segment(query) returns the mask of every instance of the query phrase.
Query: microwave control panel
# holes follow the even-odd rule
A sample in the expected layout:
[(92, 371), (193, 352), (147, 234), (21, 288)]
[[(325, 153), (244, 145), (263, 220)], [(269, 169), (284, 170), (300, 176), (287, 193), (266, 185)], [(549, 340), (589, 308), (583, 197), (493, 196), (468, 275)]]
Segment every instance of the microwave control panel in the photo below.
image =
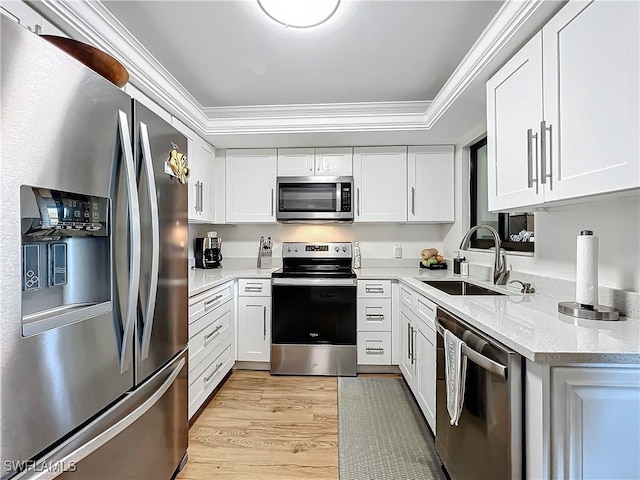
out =
[(350, 183), (342, 183), (341, 186), (341, 205), (340, 212), (352, 212), (352, 194), (351, 190), (352, 184)]

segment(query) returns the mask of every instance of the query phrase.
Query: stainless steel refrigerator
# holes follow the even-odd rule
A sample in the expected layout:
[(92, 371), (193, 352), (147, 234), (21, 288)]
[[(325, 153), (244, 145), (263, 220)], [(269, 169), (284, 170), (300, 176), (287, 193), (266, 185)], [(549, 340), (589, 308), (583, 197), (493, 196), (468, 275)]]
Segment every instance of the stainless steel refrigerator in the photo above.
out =
[(187, 140), (161, 119), (100, 76), (44, 40), (2, 16), (1, 39), (2, 102), (0, 212), (0, 263), (1, 457), (1, 479), (27, 478), (164, 480), (172, 477), (185, 461), (188, 438), (187, 387), (188, 294), (187, 265), (187, 187), (171, 167), (187, 149)]

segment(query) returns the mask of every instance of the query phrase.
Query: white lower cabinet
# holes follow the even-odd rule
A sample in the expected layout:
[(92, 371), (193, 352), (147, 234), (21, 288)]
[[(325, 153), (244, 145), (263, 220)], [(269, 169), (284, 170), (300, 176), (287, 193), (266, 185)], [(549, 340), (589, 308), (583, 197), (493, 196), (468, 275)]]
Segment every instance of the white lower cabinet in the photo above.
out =
[(233, 280), (190, 298), (189, 303), (189, 374), (188, 404), (189, 418), (193, 416), (232, 367), (235, 360), (236, 339), (235, 334), (235, 305), (233, 293)]
[(640, 460), (638, 456), (640, 449), (640, 369), (638, 365), (589, 364), (562, 366), (551, 366), (527, 361), (525, 396), (525, 442), (526, 478), (549, 479), (640, 479)]
[(436, 305), (425, 297), (401, 284), (400, 289), (400, 316), (401, 358), (400, 369), (416, 399), (421, 410), (433, 432), (436, 433), (436, 345), (437, 337), (435, 329), (435, 319)]
[(416, 371), (414, 383), (414, 394), (423, 413), (434, 433), (436, 432), (436, 352), (436, 332), (423, 322), (417, 321), (417, 333), (415, 336), (415, 357)]
[(357, 288), (357, 365), (392, 365), (392, 289), (390, 280), (359, 280)]
[(238, 361), (270, 362), (271, 329), (271, 296), (269, 280), (249, 280), (239, 279), (240, 291), (238, 299)]

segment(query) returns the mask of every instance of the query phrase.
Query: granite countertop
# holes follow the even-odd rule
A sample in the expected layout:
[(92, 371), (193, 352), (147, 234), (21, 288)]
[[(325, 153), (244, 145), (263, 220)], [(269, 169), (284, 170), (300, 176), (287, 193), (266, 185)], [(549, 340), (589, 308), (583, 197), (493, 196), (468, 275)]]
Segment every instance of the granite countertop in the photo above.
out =
[[(448, 270), (442, 271), (423, 269), (415, 267), (405, 268), (384, 267), (355, 269), (358, 279), (393, 279), (409, 286), (454, 315), (528, 359), (536, 362), (557, 364), (578, 363), (597, 363), (640, 364), (640, 319), (622, 317), (619, 321), (597, 321), (577, 319), (557, 312), (557, 300), (540, 294), (521, 294), (515, 286), (496, 286), (486, 281), (473, 277), (461, 277)], [(269, 278), (277, 268), (265, 269), (249, 268), (242, 265), (209, 270), (193, 269), (189, 272), (189, 297), (236, 278)], [(459, 296), (449, 295), (420, 281), (428, 279), (461, 279), (502, 292), (505, 296)]]
[(279, 268), (275, 268), (264, 269), (241, 267), (224, 267), (216, 269), (203, 269), (195, 268), (189, 270), (189, 298), (231, 280), (238, 278), (263, 278), (267, 279), (271, 277), (271, 273)]
[[(396, 279), (417, 291), (451, 313), (530, 360), (542, 363), (617, 363), (640, 364), (640, 319), (621, 317), (620, 321), (598, 321), (577, 319), (557, 312), (557, 300), (540, 294), (522, 294), (513, 286), (496, 286), (486, 281), (472, 277), (462, 277), (448, 271), (434, 271), (416, 268), (379, 268), (356, 270), (359, 279)], [(507, 294), (504, 296), (456, 296), (445, 293), (420, 281), (425, 279), (464, 280)]]

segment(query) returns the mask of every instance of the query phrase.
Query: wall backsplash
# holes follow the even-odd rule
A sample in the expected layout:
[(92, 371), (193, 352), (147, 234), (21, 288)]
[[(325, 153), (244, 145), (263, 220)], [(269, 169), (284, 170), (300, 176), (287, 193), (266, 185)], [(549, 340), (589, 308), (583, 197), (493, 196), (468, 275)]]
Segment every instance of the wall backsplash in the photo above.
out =
[(256, 258), (260, 236), (271, 236), (274, 246), (274, 257), (282, 257), (282, 242), (289, 241), (337, 241), (360, 242), (363, 259), (372, 258), (394, 258), (394, 246), (399, 244), (402, 248), (402, 259), (419, 259), (421, 250), (430, 246), (442, 250), (443, 238), (442, 225), (379, 224), (317, 225), (291, 224), (223, 225), (203, 225), (191, 224), (189, 230), (191, 242), (189, 256), (193, 256), (193, 238), (209, 231), (217, 231), (223, 240), (223, 255), (232, 258)]

